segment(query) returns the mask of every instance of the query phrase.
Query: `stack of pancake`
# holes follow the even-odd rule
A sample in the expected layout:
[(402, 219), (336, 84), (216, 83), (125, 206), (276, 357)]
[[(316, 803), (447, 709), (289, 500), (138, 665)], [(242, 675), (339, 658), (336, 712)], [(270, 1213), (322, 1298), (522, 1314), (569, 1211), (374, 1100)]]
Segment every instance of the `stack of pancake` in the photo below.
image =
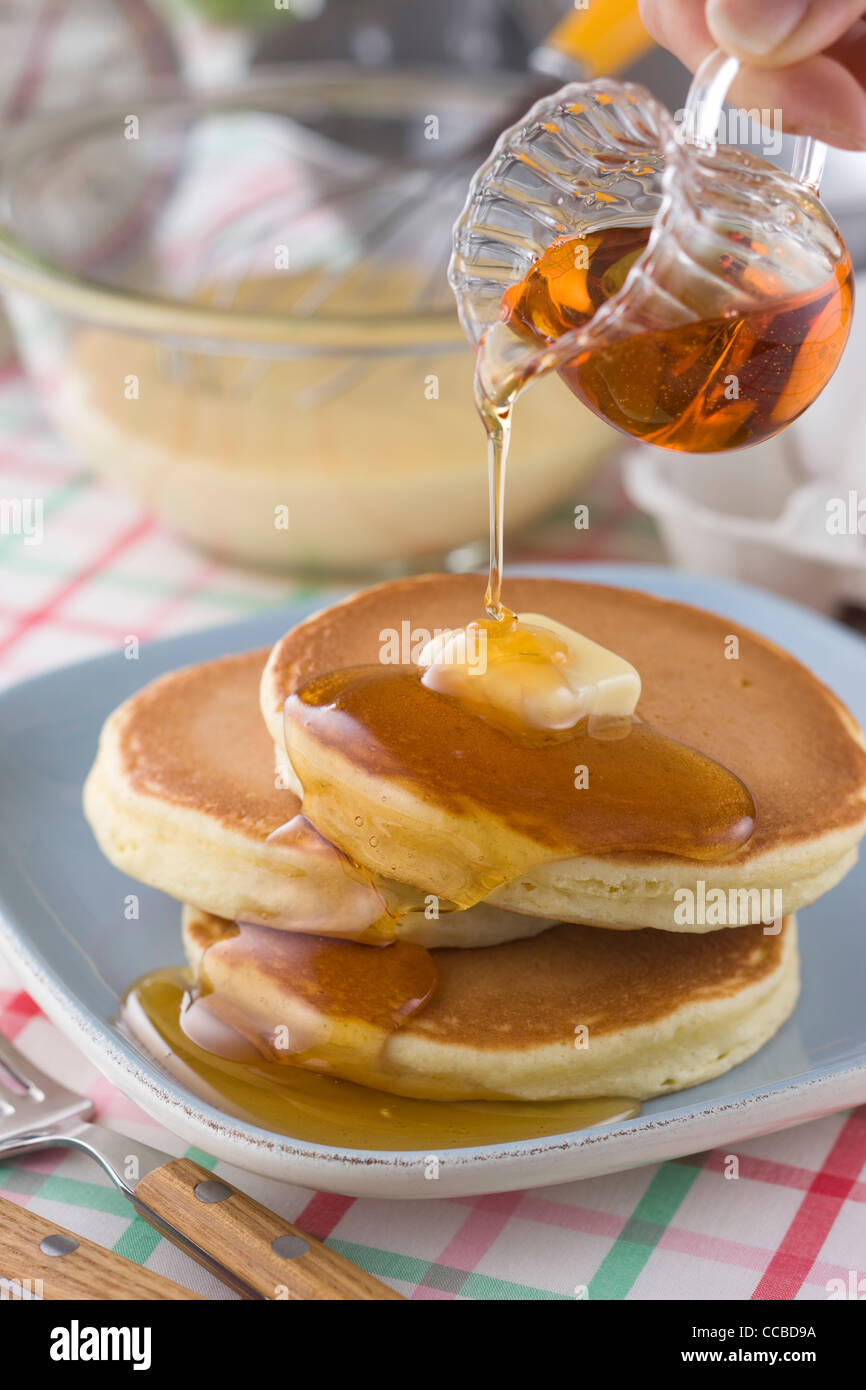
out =
[[(164, 676), (110, 715), (85, 789), (84, 808), (101, 848), (116, 867), (182, 901), (185, 953), (221, 1017), (265, 1055), (396, 1093), (435, 1099), (648, 1097), (708, 1080), (753, 1054), (792, 1013), (800, 984), (794, 913), (833, 887), (854, 863), (866, 823), (866, 753), (862, 734), (845, 708), (807, 669), (771, 643), (715, 615), (631, 591), (550, 579), (510, 579), (508, 603), (568, 625), (628, 659), (642, 675), (639, 718), (717, 760), (748, 783), (757, 808), (753, 833), (732, 855), (702, 861), (669, 853), (591, 852), (556, 858), (521, 772), (519, 827), (504, 802), (485, 802), (479, 768), (467, 768), (465, 795), (454, 775), (431, 738), (429, 779), (372, 768), (342, 745), (337, 723), (324, 738), (317, 724), (295, 728), (307, 780), (314, 766), (320, 823), (310, 824), (311, 790), (286, 751), (285, 702), (318, 676), (380, 662), (384, 633), (461, 627), (479, 616), (479, 578), (436, 575), (371, 588), (306, 620), (266, 651), (233, 655)], [(499, 884), (474, 906), (448, 911), (450, 887), (482, 821), (487, 835), (518, 836), (527, 863), (537, 842), (537, 867)], [(305, 1042), (281, 1054), (272, 1041), (283, 1024)]]

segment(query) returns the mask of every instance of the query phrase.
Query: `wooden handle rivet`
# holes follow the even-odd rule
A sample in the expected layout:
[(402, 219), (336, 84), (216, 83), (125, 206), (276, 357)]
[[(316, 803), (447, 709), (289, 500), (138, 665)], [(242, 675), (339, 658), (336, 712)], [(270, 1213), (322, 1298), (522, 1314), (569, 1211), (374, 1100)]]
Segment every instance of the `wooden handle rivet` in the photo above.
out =
[(79, 1248), (79, 1242), (69, 1236), (60, 1233), (47, 1236), (40, 1242), (39, 1250), (46, 1255), (53, 1257), (61, 1257), (72, 1253)]
[(196, 1198), (203, 1203), (216, 1203), (221, 1202), (233, 1195), (233, 1190), (225, 1184), (217, 1180), (201, 1181), (195, 1186), (194, 1191)]
[(291, 1234), (284, 1234), (273, 1241), (271, 1245), (272, 1252), (283, 1259), (293, 1259), (298, 1258), (308, 1253), (311, 1245), (302, 1236)]

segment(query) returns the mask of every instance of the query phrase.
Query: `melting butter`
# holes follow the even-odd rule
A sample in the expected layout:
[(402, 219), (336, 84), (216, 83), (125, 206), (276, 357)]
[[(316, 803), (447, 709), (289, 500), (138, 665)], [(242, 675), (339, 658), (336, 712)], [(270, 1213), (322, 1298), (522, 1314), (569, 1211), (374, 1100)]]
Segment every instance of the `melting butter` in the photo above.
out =
[(434, 691), (455, 697), (476, 708), (486, 708), (526, 728), (556, 731), (572, 729), (585, 716), (628, 718), (633, 715), (642, 689), (639, 674), (624, 658), (562, 624), (536, 613), (506, 614), (501, 621), (478, 621), (434, 636), (419, 653), (418, 664), (425, 668), (422, 683)]

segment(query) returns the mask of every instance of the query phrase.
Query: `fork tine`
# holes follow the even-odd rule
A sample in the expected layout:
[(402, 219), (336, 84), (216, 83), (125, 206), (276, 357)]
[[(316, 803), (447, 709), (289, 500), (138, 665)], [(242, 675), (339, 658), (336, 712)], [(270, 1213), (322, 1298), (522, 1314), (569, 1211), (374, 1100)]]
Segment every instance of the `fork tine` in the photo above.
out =
[(5, 1077), (10, 1074), (0, 1060), (0, 1113), (5, 1112), (4, 1102), (8, 1100), (10, 1105), (14, 1105), (15, 1100), (21, 1098), (20, 1094), (4, 1083)]
[(15, 1050), (0, 1033), (0, 1092), (7, 1094), (17, 1094), (14, 1090), (9, 1087), (8, 1083), (12, 1082), (26, 1092), (29, 1088), (29, 1082), (21, 1073), (21, 1069), (16, 1063), (24, 1059), (15, 1055)]
[(10, 1041), (0, 1034), (0, 1068), (23, 1087), (23, 1093), (16, 1093), (0, 1081), (0, 1141), (6, 1144), (12, 1139), (33, 1130), (34, 1126), (48, 1130), (55, 1126), (85, 1119), (94, 1108), (92, 1102), (54, 1080), (23, 1055)]
[(50, 1078), (20, 1052), (10, 1041), (0, 1034), (0, 1065), (29, 1092), (36, 1090), (46, 1095), (53, 1092), (56, 1097), (65, 1089)]

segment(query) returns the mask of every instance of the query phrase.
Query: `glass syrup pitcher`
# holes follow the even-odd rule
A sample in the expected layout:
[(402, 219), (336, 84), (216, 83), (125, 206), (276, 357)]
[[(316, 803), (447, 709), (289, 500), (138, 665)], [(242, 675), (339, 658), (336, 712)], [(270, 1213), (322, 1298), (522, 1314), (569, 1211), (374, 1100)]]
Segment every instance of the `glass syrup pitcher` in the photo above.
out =
[(798, 139), (790, 175), (749, 152), (715, 142), (724, 98), (737, 71), (738, 61), (717, 51), (707, 58), (692, 83), (682, 125), (642, 87), (609, 79), (572, 84), (536, 104), (522, 121), (505, 132), (474, 178), (456, 230), (449, 276), (465, 331), (476, 350), (476, 398), (491, 439), (491, 488), (501, 493), (511, 405), (518, 392), (543, 372), (554, 370), (589, 408), (622, 431), (657, 446), (696, 453), (739, 448), (767, 439), (793, 421), (821, 393), (839, 361), (849, 332), (853, 297), (852, 265), (841, 235), (817, 195), (826, 149), (813, 140)]

